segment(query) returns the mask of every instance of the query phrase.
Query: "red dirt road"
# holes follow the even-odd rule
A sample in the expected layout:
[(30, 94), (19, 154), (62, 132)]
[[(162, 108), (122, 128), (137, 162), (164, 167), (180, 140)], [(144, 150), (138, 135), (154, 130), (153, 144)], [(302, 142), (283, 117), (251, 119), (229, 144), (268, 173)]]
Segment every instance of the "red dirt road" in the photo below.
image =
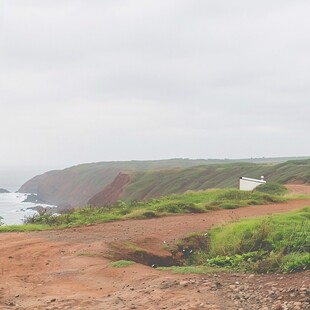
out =
[[(42, 310), (73, 309), (185, 309), (241, 309), (237, 302), (228, 297), (224, 289), (211, 289), (214, 281), (220, 281), (212, 275), (177, 275), (161, 271), (137, 264), (124, 268), (114, 268), (109, 266), (109, 260), (102, 256), (109, 251), (110, 242), (129, 240), (153, 249), (161, 249), (163, 245), (194, 231), (207, 231), (213, 226), (243, 218), (290, 211), (310, 205), (310, 198), (272, 205), (246, 207), (234, 210), (213, 211), (205, 214), (185, 215), (146, 220), (131, 220), (63, 230), (28, 233), (4, 233), (0, 235), (0, 309)], [(262, 288), (272, 281), (284, 288), (296, 285), (310, 287), (309, 272), (290, 275), (264, 275), (251, 277), (241, 274), (234, 275), (222, 274), (218, 277), (227, 287), (238, 279), (251, 287), (259, 284)], [(261, 309), (254, 305), (250, 309)]]

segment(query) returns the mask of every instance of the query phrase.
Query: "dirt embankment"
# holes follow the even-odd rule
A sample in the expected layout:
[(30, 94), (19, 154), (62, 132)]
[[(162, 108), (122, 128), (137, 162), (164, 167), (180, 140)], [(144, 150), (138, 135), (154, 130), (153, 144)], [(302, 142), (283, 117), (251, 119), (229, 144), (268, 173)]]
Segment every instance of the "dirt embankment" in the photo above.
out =
[[(133, 309), (176, 309), (180, 310), (195, 309), (233, 310), (244, 309), (254, 310), (259, 309), (308, 309), (310, 279), (308, 271), (291, 275), (255, 275), (220, 273), (216, 275), (176, 275), (154, 269), (148, 266), (137, 264), (124, 268), (114, 268), (109, 265), (110, 261), (107, 257), (114, 245), (119, 243), (134, 244), (150, 253), (161, 255), (170, 254), (165, 249), (167, 245), (193, 231), (207, 231), (213, 226), (247, 217), (260, 216), (293, 210), (310, 205), (310, 198), (273, 205), (247, 207), (234, 210), (213, 211), (205, 214), (184, 215), (146, 220), (130, 220), (70, 229), (30, 233), (22, 233), (0, 234), (0, 309), (38, 310)], [(123, 251), (119, 248), (118, 253), (122, 255)]]
[(288, 189), (291, 194), (300, 195), (310, 195), (310, 185), (304, 184), (285, 184), (285, 185)]
[(95, 206), (101, 206), (110, 205), (116, 202), (121, 196), (126, 186), (130, 181), (130, 177), (129, 174), (123, 173), (121, 171), (112, 183), (107, 186), (101, 191), (91, 198), (88, 202), (90, 205)]

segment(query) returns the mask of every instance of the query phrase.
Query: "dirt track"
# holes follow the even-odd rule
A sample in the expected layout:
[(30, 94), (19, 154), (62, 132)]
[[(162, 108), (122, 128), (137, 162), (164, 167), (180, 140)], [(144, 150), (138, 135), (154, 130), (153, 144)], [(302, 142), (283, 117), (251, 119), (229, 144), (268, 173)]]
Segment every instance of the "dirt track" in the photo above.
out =
[[(124, 221), (58, 231), (0, 234), (0, 266), (1, 270), (0, 295), (0, 309), (111, 309), (242, 309), (239, 302), (229, 297), (228, 287), (240, 282), (244, 283), (250, 291), (267, 289), (269, 283), (276, 283), (275, 285), (284, 289), (295, 286), (310, 287), (309, 272), (280, 276), (272, 275), (252, 276), (241, 274), (221, 274), (217, 277), (206, 275), (175, 275), (168, 272), (159, 271), (143, 265), (137, 264), (124, 268), (113, 268), (109, 266), (109, 260), (101, 256), (109, 251), (110, 242), (129, 240), (142, 244), (152, 250), (162, 251), (163, 245), (194, 231), (206, 231), (213, 226), (242, 218), (265, 215), (293, 210), (310, 205), (310, 198), (275, 205), (255, 206), (232, 210), (213, 211), (209, 213), (177, 216), (157, 219)], [(260, 300), (244, 309), (259, 309)], [(215, 286), (220, 280), (222, 288)], [(295, 191), (295, 185), (289, 188)], [(304, 190), (310, 190), (308, 186)]]

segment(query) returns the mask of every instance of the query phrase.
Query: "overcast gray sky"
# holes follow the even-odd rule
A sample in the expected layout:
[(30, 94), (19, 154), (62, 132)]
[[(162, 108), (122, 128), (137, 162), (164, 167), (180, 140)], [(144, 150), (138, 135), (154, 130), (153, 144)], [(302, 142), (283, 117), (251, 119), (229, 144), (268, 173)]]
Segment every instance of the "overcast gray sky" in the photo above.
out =
[(310, 91), (310, 1), (304, 0), (211, 0), (91, 0), (87, 1), (71, 0), (0, 0), (0, 119), (1, 140), (0, 165), (39, 165), (63, 167), (79, 163), (108, 160), (157, 159), (176, 157), (203, 158), (231, 158), (310, 155), (309, 131)]

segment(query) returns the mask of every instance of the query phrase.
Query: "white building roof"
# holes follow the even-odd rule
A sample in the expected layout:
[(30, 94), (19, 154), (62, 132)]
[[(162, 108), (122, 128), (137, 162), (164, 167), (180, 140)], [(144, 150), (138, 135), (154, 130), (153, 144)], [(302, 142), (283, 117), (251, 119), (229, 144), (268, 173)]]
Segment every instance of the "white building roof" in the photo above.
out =
[(263, 183), (261, 184), (266, 183), (266, 181), (261, 179), (255, 179), (244, 177), (240, 177), (240, 179), (254, 182), (259, 183)]

